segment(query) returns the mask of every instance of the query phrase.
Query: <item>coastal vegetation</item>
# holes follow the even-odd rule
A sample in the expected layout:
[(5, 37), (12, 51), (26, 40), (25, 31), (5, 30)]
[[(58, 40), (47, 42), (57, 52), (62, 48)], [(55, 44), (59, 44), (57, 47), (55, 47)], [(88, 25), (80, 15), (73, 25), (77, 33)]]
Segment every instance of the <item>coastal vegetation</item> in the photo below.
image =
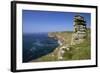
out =
[(59, 45), (56, 47), (54, 51), (46, 55), (41, 57), (42, 58), (37, 58), (39, 59), (35, 60), (36, 62), (39, 61), (63, 61), (67, 60), (65, 61), (72, 60), (84, 60), (91, 59), (91, 43), (90, 39), (91, 41), (91, 35), (90, 37), (91, 33), (90, 31), (91, 29), (86, 27), (86, 22), (83, 16), (77, 15), (74, 17), (73, 29), (75, 30), (71, 31), (64, 31), (54, 32), (50, 32), (48, 33), (48, 37), (52, 38), (56, 40), (57, 40)]
[[(49, 55), (42, 56), (42, 57), (35, 60), (32, 60), (37, 62), (44, 61), (63, 61), (67, 60), (65, 61), (72, 60), (84, 60), (92, 58), (91, 57), (91, 51), (90, 47), (91, 49), (90, 37), (91, 39), (90, 34), (90, 30), (88, 27), (87, 32), (87, 33), (86, 37), (83, 42), (79, 44), (71, 45), (71, 41), (73, 32), (71, 31), (57, 32), (49, 33), (49, 36), (53, 38), (54, 35), (56, 35), (55, 39), (56, 38), (59, 40), (63, 40), (61, 39), (63, 38), (64, 41), (61, 43), (64, 45), (59, 45), (53, 52), (48, 54)], [(62, 46), (68, 46), (62, 51), (63, 53), (62, 58), (60, 59), (58, 59), (58, 55), (59, 57), (58, 52), (62, 50), (59, 50)], [(58, 37), (62, 37), (62, 38), (57, 38)]]

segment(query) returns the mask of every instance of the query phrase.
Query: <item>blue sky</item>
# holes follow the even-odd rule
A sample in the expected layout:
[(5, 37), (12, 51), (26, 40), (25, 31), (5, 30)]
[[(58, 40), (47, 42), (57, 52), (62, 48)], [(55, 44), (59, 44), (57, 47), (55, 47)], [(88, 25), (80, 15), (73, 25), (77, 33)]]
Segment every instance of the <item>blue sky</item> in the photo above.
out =
[[(69, 12), (62, 12), (48, 11), (42, 11), (28, 10), (23, 10), (22, 14), (22, 18), (23, 30), (24, 33), (33, 33), (44, 32), (48, 32), (63, 31), (73, 31), (73, 19), (76, 14), (77, 13)], [(87, 27), (90, 27), (91, 21), (90, 22), (91, 17), (91, 14), (89, 13), (79, 13), (80, 15), (84, 17), (87, 23)]]

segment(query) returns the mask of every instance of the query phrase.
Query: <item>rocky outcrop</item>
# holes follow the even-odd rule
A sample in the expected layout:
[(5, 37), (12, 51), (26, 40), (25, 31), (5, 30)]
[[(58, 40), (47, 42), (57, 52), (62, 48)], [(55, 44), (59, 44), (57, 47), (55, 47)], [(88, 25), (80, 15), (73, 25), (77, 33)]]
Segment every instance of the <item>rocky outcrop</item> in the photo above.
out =
[(84, 41), (84, 40), (86, 36), (86, 30), (87, 30), (86, 26), (86, 22), (84, 18), (85, 17), (79, 16), (81, 15), (76, 15), (74, 18), (74, 25), (73, 23), (74, 27), (74, 31), (72, 32), (74, 32), (72, 36), (71, 46), (72, 45), (79, 44)]
[[(86, 21), (85, 21), (84, 17), (80, 16), (81, 15), (76, 15), (74, 18), (74, 24), (73, 22), (74, 29), (71, 36), (69, 37), (71, 38), (67, 38), (65, 37), (70, 35), (67, 34), (66, 33), (67, 33), (67, 31), (64, 33), (62, 32), (57, 32), (49, 33), (48, 36), (57, 40), (58, 40), (59, 46), (55, 49), (53, 53), (52, 53), (49, 55), (56, 56), (57, 56), (57, 60), (63, 60), (63, 56), (66, 50), (68, 53), (71, 49), (70, 46), (73, 45), (79, 44), (83, 42), (85, 39), (87, 35)], [(63, 34), (66, 34), (66, 35), (62, 36)], [(72, 40), (69, 40), (70, 39)]]

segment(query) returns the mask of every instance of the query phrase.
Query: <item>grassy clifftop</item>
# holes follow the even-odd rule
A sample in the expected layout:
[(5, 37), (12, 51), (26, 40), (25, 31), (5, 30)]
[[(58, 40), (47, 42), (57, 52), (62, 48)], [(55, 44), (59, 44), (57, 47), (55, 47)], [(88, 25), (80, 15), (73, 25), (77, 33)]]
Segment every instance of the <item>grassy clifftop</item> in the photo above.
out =
[(69, 48), (68, 50), (64, 49), (64, 54), (63, 52), (62, 59), (60, 59), (65, 61), (66, 59), (66, 61), (69, 60), (84, 60), (92, 58), (91, 57), (91, 49), (90, 38), (91, 40), (90, 33), (90, 29), (88, 29), (87, 32), (87, 36), (83, 42), (79, 44), (73, 45), (71, 45), (71, 41), (73, 32), (66, 31), (64, 32), (55, 32), (47, 34), (49, 35), (49, 37), (57, 39), (63, 42), (61, 43), (64, 45), (60, 46), (58, 46), (55, 51), (54, 51), (51, 53), (36, 60), (36, 62), (39, 61), (39, 62), (41, 61), (45, 62), (43, 61), (60, 61), (58, 58), (58, 54), (59, 50), (62, 46), (66, 46), (67, 44)]
[(65, 43), (66, 44), (70, 44), (71, 43), (72, 33), (74, 32), (70, 31), (66, 31), (62, 32), (56, 32), (48, 33), (48, 36), (56, 39), (62, 41), (63, 45)]

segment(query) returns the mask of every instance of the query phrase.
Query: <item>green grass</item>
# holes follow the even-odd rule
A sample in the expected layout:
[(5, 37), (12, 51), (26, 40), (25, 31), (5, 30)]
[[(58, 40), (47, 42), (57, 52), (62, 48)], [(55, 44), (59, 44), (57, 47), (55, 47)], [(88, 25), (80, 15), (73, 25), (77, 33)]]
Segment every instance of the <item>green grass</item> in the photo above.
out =
[(65, 31), (63, 32), (56, 32), (50, 33), (53, 35), (60, 36), (65, 39), (66, 43), (66, 44), (70, 44), (71, 43), (72, 33), (74, 32), (70, 31)]
[(77, 60), (90, 59), (91, 57), (91, 47), (90, 34), (90, 30), (86, 30), (89, 32), (87, 32), (87, 36), (83, 42), (79, 44), (75, 45), (70, 45), (70, 49), (72, 49), (70, 51), (66, 51), (64, 55), (64, 60)]
[(64, 57), (64, 60), (77, 60), (90, 59), (91, 57), (91, 52), (89, 51), (91, 51), (90, 47), (91, 49), (90, 44), (88, 41), (84, 41), (83, 43), (71, 46), (70, 45), (71, 50), (70, 51), (66, 51), (63, 57)]
[[(66, 43), (64, 43), (64, 45), (68, 44), (70, 49), (69, 51), (65, 50), (65, 53), (63, 54), (63, 58), (64, 62), (66, 59), (66, 61), (71, 60), (82, 60), (91, 59), (91, 46), (90, 41), (91, 43), (90, 38), (90, 30), (87, 30), (87, 36), (83, 42), (79, 44), (73, 45), (70, 45), (71, 42), (72, 34), (72, 32), (66, 32), (68, 31), (64, 32), (54, 32), (53, 34), (59, 35), (64, 38), (66, 39)], [(37, 61), (41, 62), (40, 61), (46, 62), (44, 61), (58, 61), (57, 57), (57, 53), (56, 55), (57, 51), (53, 52), (45, 56), (43, 56), (35, 61)], [(53, 53), (54, 56), (52, 56)]]

